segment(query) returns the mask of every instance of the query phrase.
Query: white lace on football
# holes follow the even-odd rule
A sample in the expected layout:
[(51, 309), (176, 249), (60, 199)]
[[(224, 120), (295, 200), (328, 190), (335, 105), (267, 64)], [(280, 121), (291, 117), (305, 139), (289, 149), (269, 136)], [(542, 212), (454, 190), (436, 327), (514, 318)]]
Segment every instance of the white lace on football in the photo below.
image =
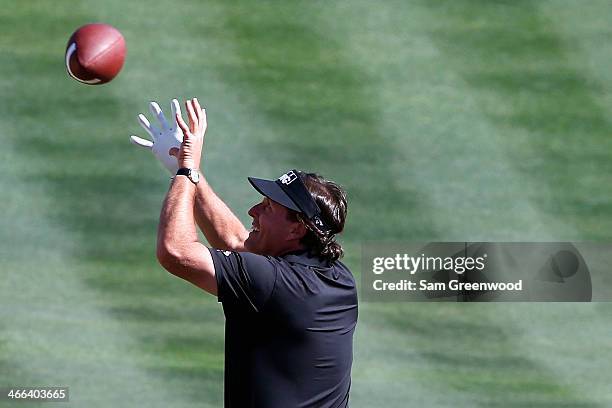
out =
[(70, 76), (74, 79), (80, 82), (87, 84), (96, 84), (101, 82), (101, 79), (96, 78), (89, 80), (85, 80), (77, 77), (72, 71), (70, 67), (70, 60), (77, 47), (75, 43), (71, 43), (66, 53), (66, 58), (65, 62), (67, 71)]

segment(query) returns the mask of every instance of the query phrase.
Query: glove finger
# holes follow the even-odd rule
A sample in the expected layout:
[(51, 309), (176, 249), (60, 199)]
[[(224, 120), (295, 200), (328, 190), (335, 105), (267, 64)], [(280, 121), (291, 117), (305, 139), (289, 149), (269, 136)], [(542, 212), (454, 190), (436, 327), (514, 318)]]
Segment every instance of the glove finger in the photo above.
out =
[(150, 104), (150, 109), (151, 113), (157, 117), (163, 129), (168, 129), (169, 127), (168, 121), (166, 119), (164, 115), (162, 110), (157, 102), (153, 101)]
[(153, 139), (153, 143), (156, 143), (159, 137), (162, 133), (160, 129), (156, 126), (151, 124), (146, 117), (142, 114), (141, 113), (138, 117), (142, 127), (147, 131), (152, 138)]
[(171, 104), (172, 115), (173, 121), (172, 119), (173, 125), (176, 123), (176, 118), (177, 114), (180, 115), (182, 115), (179, 101), (176, 99), (172, 99)]
[(153, 131), (150, 123), (146, 117), (142, 114), (140, 114), (139, 113), (138, 118), (140, 124), (150, 136), (154, 138)]
[(153, 144), (154, 143), (150, 141), (139, 137), (134, 135), (133, 134), (130, 138), (131, 142), (136, 145), (150, 149), (152, 148)]

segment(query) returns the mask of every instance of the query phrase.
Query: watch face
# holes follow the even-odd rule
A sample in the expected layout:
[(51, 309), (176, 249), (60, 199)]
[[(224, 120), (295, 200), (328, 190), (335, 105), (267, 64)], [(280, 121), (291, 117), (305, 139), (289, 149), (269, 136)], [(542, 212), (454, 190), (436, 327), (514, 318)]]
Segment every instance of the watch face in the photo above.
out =
[(200, 175), (198, 171), (192, 169), (190, 172), (190, 176), (191, 180), (195, 183), (198, 183), (199, 181), (199, 177)]

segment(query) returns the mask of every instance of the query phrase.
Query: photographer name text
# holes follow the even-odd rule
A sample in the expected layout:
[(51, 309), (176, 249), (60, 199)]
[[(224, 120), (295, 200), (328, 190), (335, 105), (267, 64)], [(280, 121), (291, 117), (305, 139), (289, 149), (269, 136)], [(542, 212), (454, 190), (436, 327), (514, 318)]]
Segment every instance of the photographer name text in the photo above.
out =
[(404, 279), (397, 282), (387, 282), (379, 279), (373, 281), (373, 289), (377, 291), (467, 291), (523, 291), (523, 281), (519, 280), (515, 282), (462, 282), (458, 280), (450, 280), (447, 282), (433, 282), (423, 279), (417, 282)]
[[(408, 254), (397, 254), (389, 257), (376, 257), (372, 259), (372, 274), (382, 277), (384, 273), (386, 279), (374, 279), (371, 287), (376, 291), (424, 291), (433, 292), (456, 291), (482, 291), (486, 292), (499, 291), (523, 291), (523, 280), (512, 282), (491, 282), (486, 279), (482, 279), (478, 282), (466, 278), (467, 273), (473, 272), (480, 273), (484, 278), (487, 254), (475, 257), (465, 256), (427, 256), (423, 254), (414, 257)], [(450, 279), (443, 281), (435, 281), (424, 279), (414, 279), (421, 273), (447, 271), (455, 274), (458, 279)], [(397, 273), (407, 275), (412, 279), (398, 279)]]

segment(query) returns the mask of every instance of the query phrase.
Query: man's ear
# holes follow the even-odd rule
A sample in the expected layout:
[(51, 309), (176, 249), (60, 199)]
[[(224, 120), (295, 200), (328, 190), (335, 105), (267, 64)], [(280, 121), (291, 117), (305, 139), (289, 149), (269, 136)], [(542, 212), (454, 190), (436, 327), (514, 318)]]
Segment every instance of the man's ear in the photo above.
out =
[(308, 231), (306, 227), (302, 222), (296, 221), (294, 222), (293, 222), (289, 232), (289, 239), (298, 239), (298, 240), (302, 238), (306, 235)]

